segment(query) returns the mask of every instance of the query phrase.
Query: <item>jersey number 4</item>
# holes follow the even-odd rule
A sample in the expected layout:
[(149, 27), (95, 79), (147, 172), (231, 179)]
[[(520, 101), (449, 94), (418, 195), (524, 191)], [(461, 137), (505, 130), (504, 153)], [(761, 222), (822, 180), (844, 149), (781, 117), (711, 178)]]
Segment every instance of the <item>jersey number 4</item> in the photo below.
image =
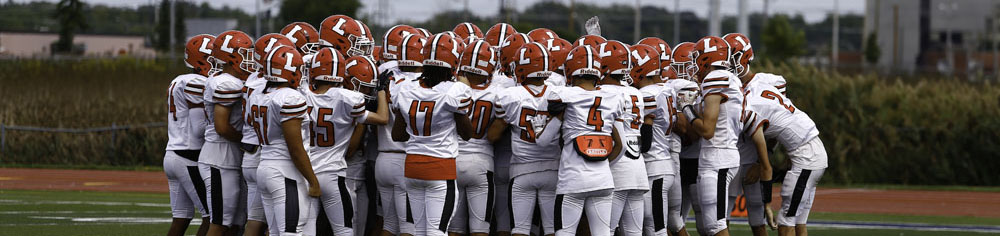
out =
[(595, 131), (600, 132), (602, 131), (604, 124), (602, 113), (599, 109), (602, 101), (602, 97), (596, 97), (592, 106), (588, 113), (587, 124), (595, 126)]
[[(412, 131), (412, 135), (425, 136), (431, 136), (431, 128), (433, 112), (436, 102), (434, 101), (416, 101), (416, 100), (411, 103), (409, 110), (409, 118), (410, 120), (409, 125)], [(421, 133), (417, 126), (418, 122), (418, 113), (424, 113), (424, 116), (422, 128), (423, 132)]]
[(771, 91), (766, 91), (766, 90), (760, 95), (764, 98), (767, 98), (773, 100), (777, 100), (779, 104), (780, 104), (787, 109), (790, 113), (794, 113), (796, 109), (795, 108), (794, 106), (790, 105), (786, 105), (782, 97), (775, 93)]

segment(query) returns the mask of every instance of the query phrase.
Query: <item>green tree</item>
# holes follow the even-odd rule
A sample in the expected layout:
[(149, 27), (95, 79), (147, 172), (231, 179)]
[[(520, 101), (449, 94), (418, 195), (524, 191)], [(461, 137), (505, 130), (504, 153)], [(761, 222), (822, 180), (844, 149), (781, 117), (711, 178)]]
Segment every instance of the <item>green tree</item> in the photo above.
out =
[(770, 19), (764, 28), (762, 36), (764, 45), (766, 50), (764, 54), (767, 59), (783, 62), (794, 57), (801, 55), (805, 52), (806, 42), (805, 32), (800, 29), (794, 29), (785, 15), (777, 15)]
[[(158, 23), (155, 27), (154, 47), (158, 50), (165, 51), (170, 50), (171, 47), (176, 45), (170, 45), (170, 0), (164, 0), (160, 2)], [(175, 33), (174, 38), (177, 45), (185, 43), (186, 39), (186, 27), (184, 23), (185, 7), (183, 7), (182, 3), (178, 2), (175, 6), (175, 24), (174, 29)]]
[(881, 55), (881, 50), (879, 47), (876, 33), (872, 32), (865, 43), (864, 51), (864, 55), (865, 61), (871, 64), (877, 63)]
[(285, 0), (281, 2), (279, 20), (283, 26), (293, 22), (305, 22), (311, 24), (318, 29), (322, 21), (329, 16), (338, 14), (345, 15), (355, 18), (359, 18), (356, 11), (361, 7), (361, 3), (357, 0), (320, 1), (308, 0)]
[(80, 30), (85, 29), (88, 27), (83, 13), (84, 5), (80, 0), (61, 0), (57, 5), (55, 17), (59, 23), (59, 39), (52, 47), (52, 53), (60, 53), (71, 52), (73, 48), (73, 41), (75, 33)]

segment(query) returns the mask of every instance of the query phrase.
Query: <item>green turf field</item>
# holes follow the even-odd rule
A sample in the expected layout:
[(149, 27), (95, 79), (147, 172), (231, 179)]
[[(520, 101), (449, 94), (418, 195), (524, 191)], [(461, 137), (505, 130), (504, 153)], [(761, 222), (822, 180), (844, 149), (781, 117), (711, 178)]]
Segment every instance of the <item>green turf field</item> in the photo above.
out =
[[(167, 194), (91, 192), (0, 190), (0, 229), (0, 235), (164, 235), (168, 228), (170, 219), (169, 199)], [(832, 213), (815, 213), (810, 216), (810, 221), (880, 222), (918, 223), (948, 225), (980, 225), (993, 226), (1000, 225), (1000, 218), (949, 217), (927, 216), (879, 215)], [(943, 231), (927, 231), (888, 229), (860, 229), (812, 227), (809, 233), (813, 235), (843, 235), (847, 236), (872, 235), (989, 235), (986, 233)], [(750, 235), (749, 229), (742, 224), (735, 224), (731, 229), (734, 235)], [(188, 229), (188, 234), (194, 235), (196, 225)], [(694, 224), (689, 224), (689, 228), (694, 235)]]

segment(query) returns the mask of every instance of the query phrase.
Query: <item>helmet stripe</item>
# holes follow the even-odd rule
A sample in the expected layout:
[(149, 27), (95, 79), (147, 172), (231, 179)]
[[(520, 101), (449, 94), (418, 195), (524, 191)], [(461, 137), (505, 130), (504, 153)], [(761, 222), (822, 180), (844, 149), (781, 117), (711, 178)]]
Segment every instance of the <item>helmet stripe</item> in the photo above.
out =
[(404, 37), (402, 44), (400, 48), (401, 56), (402, 57), (397, 59), (401, 60), (406, 60), (407, 56), (408, 47), (408, 43), (413, 36), (414, 35), (408, 35)]
[(480, 50), (481, 45), (482, 47), (483, 40), (478, 40), (474, 46), (474, 47), (472, 55), (470, 62), (470, 66), (474, 68), (475, 68), (478, 62), (479, 58), (478, 58)]
[(435, 60), (437, 59), (436, 50), (438, 45), (439, 39), (445, 35), (446, 34), (437, 34), (439, 35), (435, 35), (434, 40), (433, 38), (432, 44), (430, 44), (431, 47), (427, 50), (430, 50), (430, 54), (429, 58), (426, 59), (429, 60)]

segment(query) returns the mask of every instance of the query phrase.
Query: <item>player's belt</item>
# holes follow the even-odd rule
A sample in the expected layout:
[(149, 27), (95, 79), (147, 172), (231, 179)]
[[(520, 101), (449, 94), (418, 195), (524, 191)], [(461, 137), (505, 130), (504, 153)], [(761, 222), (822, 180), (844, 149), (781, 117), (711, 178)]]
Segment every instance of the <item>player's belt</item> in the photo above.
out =
[(179, 156), (192, 161), (197, 162), (198, 162), (198, 158), (200, 154), (200, 150), (173, 150), (174, 153)]
[(244, 143), (240, 143), (240, 149), (245, 152), (250, 154), (254, 154), (258, 152), (261, 146), (257, 145)]

